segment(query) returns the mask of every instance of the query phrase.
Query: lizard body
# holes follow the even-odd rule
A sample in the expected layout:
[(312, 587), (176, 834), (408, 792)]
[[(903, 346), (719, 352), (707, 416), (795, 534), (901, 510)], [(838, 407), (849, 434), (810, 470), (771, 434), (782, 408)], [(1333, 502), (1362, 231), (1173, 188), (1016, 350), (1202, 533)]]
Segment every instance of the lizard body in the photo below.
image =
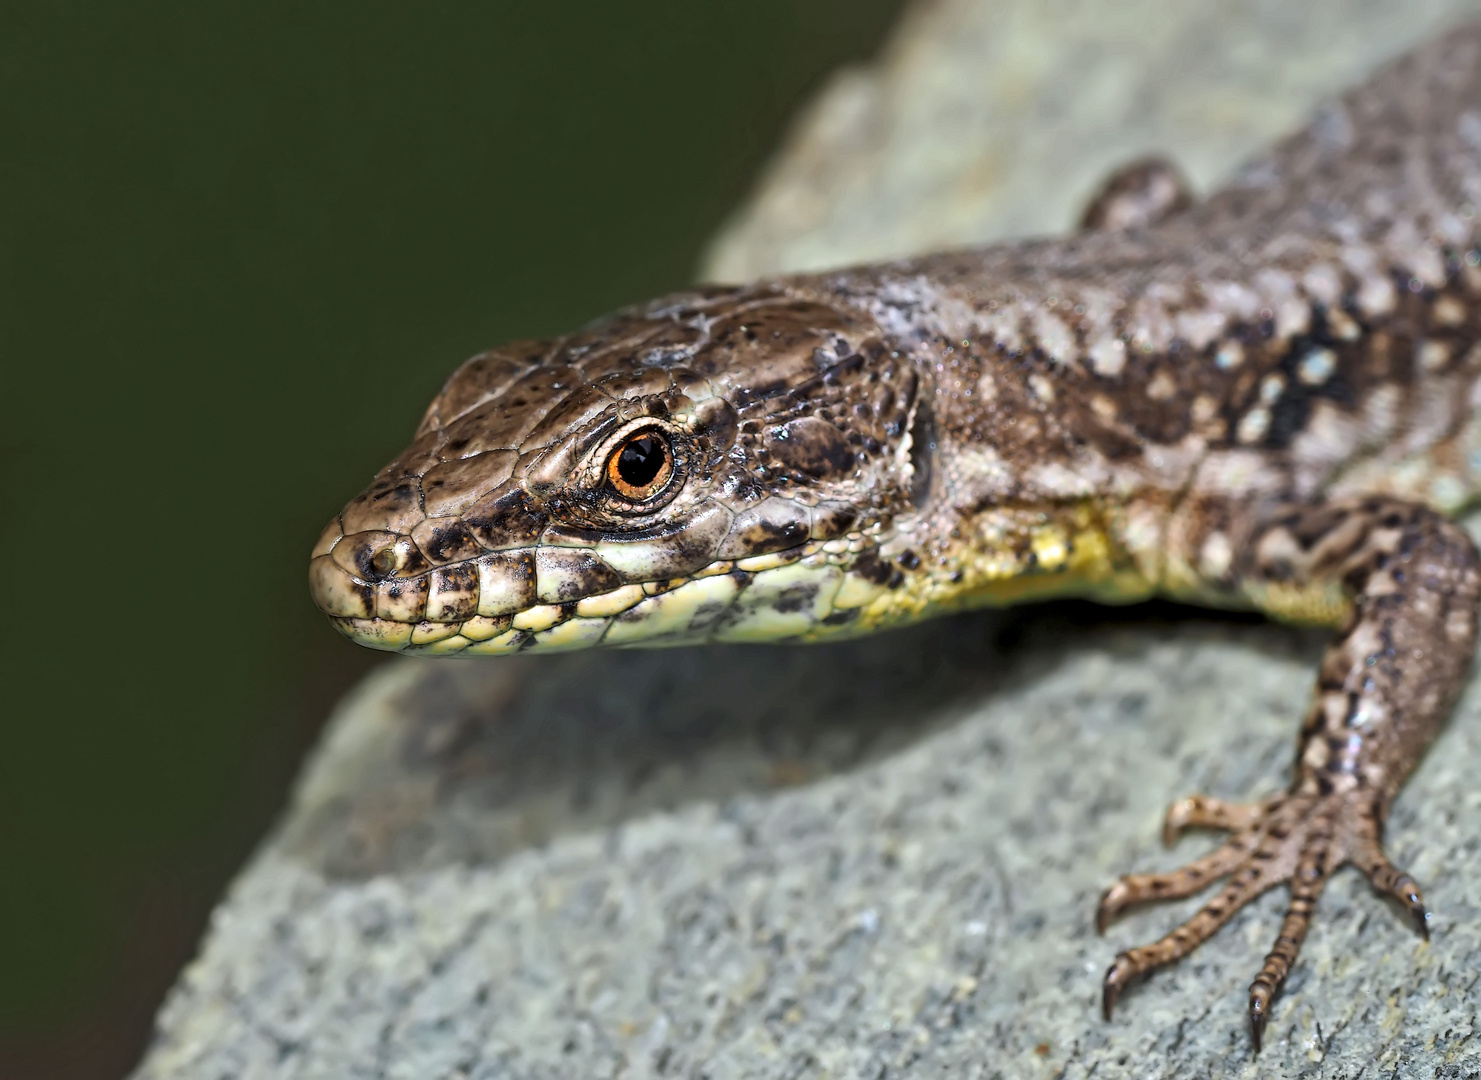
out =
[(1172, 805), (1167, 826), (1228, 829), (1228, 843), (1173, 874), (1126, 876), (1103, 897), (1099, 923), (1144, 900), (1187, 896), (1227, 877), (1215, 900), (1160, 942), (1121, 953), (1105, 977), (1106, 1014), (1129, 980), (1189, 952), (1256, 894), (1289, 881), (1292, 905), (1249, 997), (1256, 1044), (1330, 873), (1350, 861), (1427, 926), (1418, 886), (1383, 856), (1380, 834), (1390, 801), (1449, 713), (1475, 646), (1481, 557), (1450, 518), (1481, 486), (1481, 24), (1470, 25), (1390, 66), (1201, 204), (1174, 198), (1155, 216), (1095, 212), (1083, 234), (676, 294), (550, 341), (514, 343), (467, 361), (428, 409), (412, 445), (336, 517), (315, 546), (310, 574), (315, 601), (351, 639), (408, 653), (480, 655), (593, 646), (822, 638), (871, 632), (948, 610), (1074, 593), (1120, 603), (1161, 595), (1334, 627), (1286, 795), (1239, 806), (1195, 795)]

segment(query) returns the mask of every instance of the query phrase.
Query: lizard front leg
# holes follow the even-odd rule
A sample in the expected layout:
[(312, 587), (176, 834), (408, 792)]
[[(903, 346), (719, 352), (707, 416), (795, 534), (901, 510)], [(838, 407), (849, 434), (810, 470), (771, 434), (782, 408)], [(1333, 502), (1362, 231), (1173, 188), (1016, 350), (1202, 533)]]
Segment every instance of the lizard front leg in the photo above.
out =
[(1104, 978), (1103, 1001), (1106, 1018), (1129, 981), (1187, 954), (1251, 900), (1277, 884), (1290, 883), (1291, 901), (1275, 943), (1249, 990), (1249, 1013), (1257, 1052), (1271, 1005), (1296, 958), (1321, 892), (1333, 872), (1348, 861), (1359, 866), (1379, 893), (1399, 901), (1426, 936), (1428, 917), (1420, 889), (1409, 875), (1393, 867), (1382, 850), (1382, 829), (1392, 798), (1444, 721), (1462, 685), (1476, 639), (1481, 559), (1466, 532), (1430, 508), (1388, 497), (1371, 497), (1279, 508), (1241, 526), (1237, 514), (1222, 515), (1238, 555), (1208, 582), (1280, 615), (1293, 598), (1337, 585), (1350, 602), (1346, 620), (1322, 662), (1314, 699), (1301, 730), (1293, 781), (1286, 793), (1263, 803), (1238, 805), (1198, 795), (1175, 802), (1168, 812), (1163, 837), (1170, 843), (1189, 826), (1231, 832), (1224, 846), (1172, 873), (1125, 875), (1104, 894), (1096, 917), (1099, 929), (1133, 904), (1194, 895), (1221, 878), (1229, 879), (1221, 892), (1193, 917), (1157, 942), (1120, 952)]

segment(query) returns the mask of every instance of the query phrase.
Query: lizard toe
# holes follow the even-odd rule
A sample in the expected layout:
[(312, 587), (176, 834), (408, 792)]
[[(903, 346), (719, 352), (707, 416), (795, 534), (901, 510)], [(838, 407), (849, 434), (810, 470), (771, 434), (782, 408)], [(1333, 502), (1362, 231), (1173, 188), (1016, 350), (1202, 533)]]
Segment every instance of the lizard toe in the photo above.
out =
[(1102, 1004), (1107, 1018), (1129, 983), (1188, 954), (1225, 924), (1238, 910), (1275, 885), (1289, 882), (1291, 897), (1280, 931), (1249, 991), (1249, 1012), (1253, 1041), (1258, 1052), (1273, 1002), (1295, 963), (1321, 894), (1333, 872), (1349, 860), (1362, 869), (1378, 892), (1399, 902), (1424, 933), (1429, 917), (1417, 883), (1385, 858), (1378, 840), (1379, 811), (1372, 798), (1359, 791), (1319, 793), (1303, 790), (1261, 804), (1235, 805), (1199, 798), (1180, 800), (1169, 814), (1177, 826), (1232, 827), (1234, 835), (1212, 852), (1170, 873), (1125, 875), (1104, 894), (1096, 918), (1100, 930), (1117, 914), (1138, 903), (1191, 896), (1219, 878), (1229, 878), (1221, 892), (1188, 920), (1157, 941), (1120, 952), (1104, 978)]

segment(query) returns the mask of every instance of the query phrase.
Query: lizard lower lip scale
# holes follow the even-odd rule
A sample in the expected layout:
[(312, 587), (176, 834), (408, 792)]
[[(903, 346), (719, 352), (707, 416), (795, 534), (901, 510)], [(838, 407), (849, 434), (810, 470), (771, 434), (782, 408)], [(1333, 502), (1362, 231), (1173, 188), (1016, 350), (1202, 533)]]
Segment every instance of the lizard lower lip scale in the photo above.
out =
[(1450, 516), (1481, 489), (1481, 22), (1398, 60), (1201, 203), (1145, 162), (1116, 180), (1080, 234), (672, 295), (561, 338), (510, 344), (468, 360), (430, 405), (411, 445), (331, 522), (312, 551), (313, 600), (350, 639), (407, 654), (468, 655), (713, 641), (805, 641), (868, 633), (957, 609), (1075, 594), (1119, 603), (1157, 595), (1333, 627), (1286, 793), (1238, 805), (1196, 795), (1175, 801), (1166, 815), (1169, 842), (1188, 827), (1225, 830), (1227, 843), (1171, 873), (1126, 875), (1103, 894), (1097, 925), (1142, 902), (1187, 897), (1222, 884), (1206, 906), (1158, 942), (1119, 952), (1103, 980), (1106, 1016), (1130, 981), (1186, 955), (1258, 894), (1287, 884), (1290, 906), (1247, 1000), (1256, 1048), (1331, 874), (1351, 862), (1426, 935), (1429, 917), (1417, 883), (1385, 857), (1381, 835), (1392, 799), (1446, 719), (1473, 657), (1481, 592), (1481, 556)]

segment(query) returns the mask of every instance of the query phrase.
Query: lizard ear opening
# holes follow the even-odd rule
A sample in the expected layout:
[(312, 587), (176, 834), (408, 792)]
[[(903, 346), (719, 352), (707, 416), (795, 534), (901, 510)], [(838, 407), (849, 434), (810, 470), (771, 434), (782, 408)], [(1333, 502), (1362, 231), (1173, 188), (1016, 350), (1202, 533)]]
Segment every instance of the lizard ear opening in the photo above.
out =
[(923, 387), (917, 400), (909, 432), (910, 498), (912, 504), (918, 508), (924, 504), (930, 493), (934, 461), (937, 451), (937, 435), (933, 409), (927, 396), (928, 390)]

